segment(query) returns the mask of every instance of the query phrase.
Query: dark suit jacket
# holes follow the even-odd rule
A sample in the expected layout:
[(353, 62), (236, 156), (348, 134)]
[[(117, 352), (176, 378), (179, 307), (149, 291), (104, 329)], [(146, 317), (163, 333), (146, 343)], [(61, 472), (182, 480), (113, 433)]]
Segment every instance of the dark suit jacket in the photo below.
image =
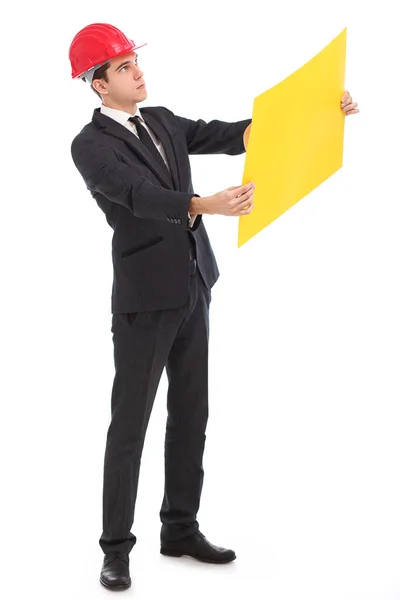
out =
[(189, 159), (190, 154), (222, 154), (237, 155), (244, 152), (243, 134), (251, 119), (230, 123), (214, 120), (207, 123), (202, 120), (195, 121), (177, 116), (164, 107), (147, 107), (140, 110), (145, 122), (160, 140), (165, 150), (173, 181), (172, 186), (155, 159), (138, 138), (124, 126), (100, 112), (100, 107), (94, 110), (92, 119), (73, 140), (71, 146), (72, 158), (87, 187), (105, 214), (108, 222), (114, 231), (112, 240), (113, 280), (111, 303), (112, 313), (148, 311), (178, 307), (185, 303), (189, 292), (189, 234), (195, 239), (198, 268), (208, 289), (213, 286), (220, 274), (201, 215), (198, 215), (192, 229), (189, 228), (188, 211), (190, 200), (194, 196)]

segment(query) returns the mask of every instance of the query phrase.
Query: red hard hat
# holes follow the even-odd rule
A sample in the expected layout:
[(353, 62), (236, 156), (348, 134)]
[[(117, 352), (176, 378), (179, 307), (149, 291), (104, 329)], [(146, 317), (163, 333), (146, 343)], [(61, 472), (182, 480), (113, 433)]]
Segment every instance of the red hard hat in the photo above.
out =
[(85, 27), (76, 34), (72, 41), (69, 51), (69, 57), (72, 69), (72, 78), (77, 78), (94, 67), (99, 67), (105, 63), (110, 59), (117, 56), (137, 49), (147, 44), (135, 45), (134, 41), (129, 39), (118, 29), (110, 24), (100, 23), (94, 23)]

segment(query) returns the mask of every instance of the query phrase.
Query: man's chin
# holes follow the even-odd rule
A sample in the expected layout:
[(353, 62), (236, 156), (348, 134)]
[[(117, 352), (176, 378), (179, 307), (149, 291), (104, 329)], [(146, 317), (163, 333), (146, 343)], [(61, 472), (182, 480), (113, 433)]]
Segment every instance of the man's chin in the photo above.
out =
[(146, 89), (141, 89), (143, 90), (138, 90), (136, 95), (135, 102), (140, 102), (146, 99), (148, 94)]

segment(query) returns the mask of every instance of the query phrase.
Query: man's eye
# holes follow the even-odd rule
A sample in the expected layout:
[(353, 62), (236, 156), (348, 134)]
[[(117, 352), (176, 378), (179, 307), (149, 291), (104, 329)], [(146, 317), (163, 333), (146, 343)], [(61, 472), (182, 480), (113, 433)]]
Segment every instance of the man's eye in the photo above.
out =
[[(126, 65), (122, 67), (121, 67), (120, 71), (121, 73), (123, 69), (127, 69), (130, 65)], [(135, 59), (135, 65), (139, 64), (138, 63), (138, 59)]]

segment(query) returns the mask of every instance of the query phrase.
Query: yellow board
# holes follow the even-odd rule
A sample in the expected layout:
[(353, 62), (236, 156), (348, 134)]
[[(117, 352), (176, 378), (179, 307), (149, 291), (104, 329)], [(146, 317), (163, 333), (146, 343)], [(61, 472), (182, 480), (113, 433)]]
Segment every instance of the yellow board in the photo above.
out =
[(256, 188), (254, 195), (254, 207), (252, 212), (239, 218), (238, 248), (245, 243), (342, 167), (345, 117), (340, 105), (344, 90), (347, 28), (311, 60), (284, 80), (255, 98), (254, 103), (251, 128), (245, 132), (244, 139), (247, 150), (242, 184), (254, 181)]

